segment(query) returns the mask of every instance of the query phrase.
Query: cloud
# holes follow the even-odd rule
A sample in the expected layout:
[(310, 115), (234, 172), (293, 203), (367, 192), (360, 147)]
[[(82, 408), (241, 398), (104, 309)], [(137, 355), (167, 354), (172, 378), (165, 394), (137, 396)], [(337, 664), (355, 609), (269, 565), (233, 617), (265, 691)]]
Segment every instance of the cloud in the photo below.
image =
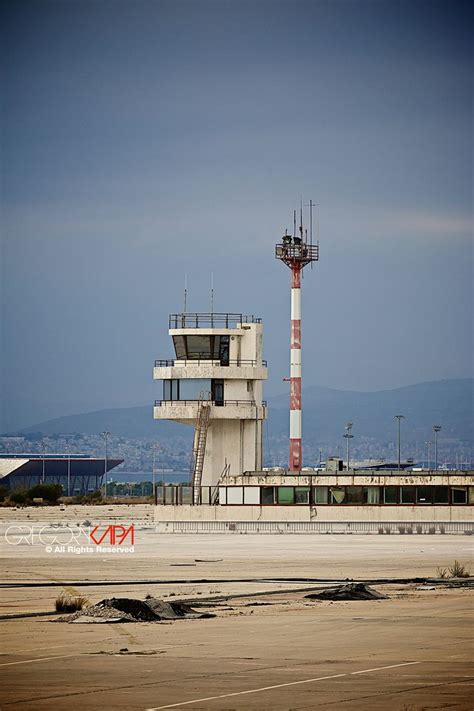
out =
[(435, 236), (440, 235), (444, 236), (450, 234), (454, 236), (463, 236), (472, 234), (472, 220), (462, 215), (434, 214), (436, 213), (414, 212), (395, 212), (388, 216), (389, 223), (394, 226), (403, 231), (418, 235), (431, 235)]

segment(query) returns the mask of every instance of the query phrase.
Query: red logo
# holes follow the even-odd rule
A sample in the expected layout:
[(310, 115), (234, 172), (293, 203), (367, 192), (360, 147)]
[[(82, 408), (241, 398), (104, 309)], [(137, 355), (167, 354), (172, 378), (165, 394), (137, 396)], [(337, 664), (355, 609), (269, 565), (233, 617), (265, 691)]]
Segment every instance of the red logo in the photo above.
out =
[(122, 525), (111, 524), (105, 527), (105, 530), (100, 531), (101, 527), (98, 525), (93, 528), (89, 533), (89, 537), (91, 541), (98, 545), (105, 543), (109, 545), (122, 545), (127, 539), (129, 536), (129, 542), (132, 546), (134, 543), (134, 524), (132, 524), (127, 528)]

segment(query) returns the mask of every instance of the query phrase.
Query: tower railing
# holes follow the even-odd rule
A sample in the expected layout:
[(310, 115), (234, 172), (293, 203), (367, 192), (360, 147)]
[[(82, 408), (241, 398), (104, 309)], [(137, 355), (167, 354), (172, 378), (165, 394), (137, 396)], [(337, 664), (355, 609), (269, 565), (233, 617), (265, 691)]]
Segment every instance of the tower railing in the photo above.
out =
[(261, 323), (262, 319), (253, 315), (247, 315), (236, 313), (185, 313), (169, 315), (169, 329), (194, 328), (217, 328), (221, 327), (226, 328), (234, 328), (241, 324), (256, 323)]
[(195, 359), (183, 359), (179, 358), (171, 359), (155, 359), (155, 367), (174, 367), (177, 362), (181, 365), (197, 365), (220, 366), (227, 367), (227, 365), (241, 367), (267, 367), (267, 361), (264, 359), (260, 360), (250, 359), (234, 359), (226, 360), (224, 365), (220, 359), (212, 359), (204, 357), (200, 357)]
[[(264, 400), (259, 404), (254, 400), (226, 400), (220, 401), (218, 406), (225, 405), (247, 405), (261, 407), (259, 406), (266, 407), (268, 402)], [(171, 400), (157, 399), (154, 403), (156, 408), (165, 404), (182, 405), (193, 405), (201, 402), (202, 398), (191, 400)], [(211, 405), (216, 405), (216, 401), (209, 399), (205, 400)]]

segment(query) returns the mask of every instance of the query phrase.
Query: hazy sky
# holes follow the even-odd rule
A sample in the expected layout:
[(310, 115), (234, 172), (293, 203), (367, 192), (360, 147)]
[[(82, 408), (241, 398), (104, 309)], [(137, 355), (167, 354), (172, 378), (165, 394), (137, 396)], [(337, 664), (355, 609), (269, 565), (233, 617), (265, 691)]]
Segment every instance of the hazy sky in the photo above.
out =
[(171, 356), (166, 316), (182, 309), (183, 274), (188, 273), (188, 311), (209, 311), (210, 272), (214, 272), (215, 310), (255, 313), (264, 318), (266, 355), (272, 372), (267, 393), (284, 392), (288, 368), (289, 270), (274, 259), (274, 244), (290, 224), (301, 195), (320, 204), (321, 260), (303, 281), (303, 383), (356, 390), (390, 388), (421, 381), (472, 375), (472, 271), (470, 222), (472, 210), (472, 23), (468, 3), (399, 1), (265, 2), (38, 1), (3, 3), (2, 312), (3, 430), (50, 417), (109, 406), (151, 403), (160, 388), (150, 379), (154, 358)]

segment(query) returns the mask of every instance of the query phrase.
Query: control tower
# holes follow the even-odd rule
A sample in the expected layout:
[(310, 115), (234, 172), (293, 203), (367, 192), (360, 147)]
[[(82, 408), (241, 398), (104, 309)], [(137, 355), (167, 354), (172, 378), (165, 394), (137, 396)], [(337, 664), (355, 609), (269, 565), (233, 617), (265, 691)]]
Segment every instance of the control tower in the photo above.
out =
[(162, 398), (155, 401), (154, 418), (172, 420), (193, 426), (195, 431), (191, 472), (195, 494), (193, 503), (199, 503), (200, 486), (215, 486), (222, 474), (237, 476), (246, 471), (262, 470), (262, 445), (263, 421), (267, 415), (266, 403), (262, 400), (263, 382), (267, 377), (266, 362), (262, 359), (263, 345), (263, 327), (260, 318), (232, 313), (182, 313), (169, 316), (169, 334), (172, 339), (176, 358), (172, 360), (156, 360), (153, 377), (163, 381)]

